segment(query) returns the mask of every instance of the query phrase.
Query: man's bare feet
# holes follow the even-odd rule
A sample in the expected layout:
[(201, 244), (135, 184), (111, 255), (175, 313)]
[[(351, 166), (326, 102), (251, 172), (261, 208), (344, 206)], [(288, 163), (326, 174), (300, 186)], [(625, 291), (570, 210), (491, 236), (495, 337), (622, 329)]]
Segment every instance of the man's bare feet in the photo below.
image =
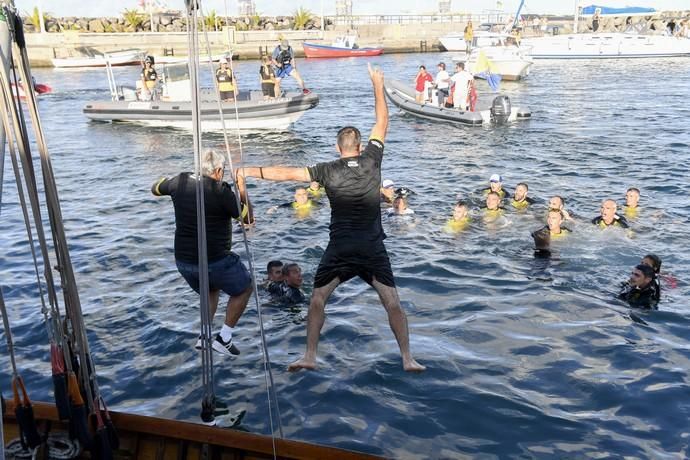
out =
[(313, 370), (317, 368), (316, 359), (309, 359), (304, 357), (299, 360), (292, 363), (288, 366), (288, 371), (293, 372), (298, 371), (302, 369)]
[(426, 368), (426, 367), (420, 364), (415, 360), (413, 358), (409, 358), (409, 359), (403, 361), (403, 367), (405, 371), (410, 372), (414, 372), (419, 373), (423, 372)]

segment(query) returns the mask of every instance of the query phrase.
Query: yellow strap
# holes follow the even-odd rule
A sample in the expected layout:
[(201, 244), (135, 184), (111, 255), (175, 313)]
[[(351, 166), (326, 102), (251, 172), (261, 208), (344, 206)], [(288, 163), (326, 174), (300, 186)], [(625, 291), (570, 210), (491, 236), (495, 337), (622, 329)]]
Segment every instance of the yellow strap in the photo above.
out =
[(156, 184), (154, 190), (154, 194), (157, 196), (161, 196), (161, 191), (160, 193), (159, 186), (167, 179), (165, 178), (161, 178)]
[(243, 203), (242, 205), (241, 218), (243, 219), (248, 215), (249, 211), (249, 209), (247, 205)]

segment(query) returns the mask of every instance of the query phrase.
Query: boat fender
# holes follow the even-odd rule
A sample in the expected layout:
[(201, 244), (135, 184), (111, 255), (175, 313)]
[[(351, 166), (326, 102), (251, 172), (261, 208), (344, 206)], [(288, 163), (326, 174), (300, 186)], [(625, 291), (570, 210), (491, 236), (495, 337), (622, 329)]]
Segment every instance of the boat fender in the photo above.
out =
[(109, 441), (110, 445), (113, 450), (119, 449), (120, 444), (119, 440), (119, 436), (113, 423), (108, 410), (105, 400), (101, 396), (100, 400), (103, 408), (102, 410), (103, 420), (108, 433)]
[(517, 112), (517, 118), (529, 118), (531, 117), (531, 113), (528, 109), (522, 108), (520, 108)]
[(27, 393), (25, 386), (21, 377), (17, 375), (13, 380), (12, 384), (14, 396), (15, 411), (15, 415), (19, 428), (20, 439), (22, 447), (32, 449), (36, 448), (42, 444), (42, 440), (37, 428), (32, 405)]
[(87, 418), (87, 411), (82, 397), (80, 391), (76, 375), (74, 372), (70, 372), (68, 378), (68, 392), (70, 399), (70, 411), (71, 413), (69, 426), (70, 430), (70, 438), (79, 440), (80, 444), (86, 448), (90, 448), (92, 439), (89, 432)]
[(113, 453), (113, 449), (110, 443), (110, 439), (109, 434), (104, 422), (98, 402), (96, 400), (94, 413), (92, 419), (92, 424), (95, 429), (95, 434), (91, 448), (92, 458), (96, 459), (111, 460), (114, 458)]
[(202, 408), (200, 416), (204, 424), (214, 424), (215, 420), (215, 416), (214, 414), (216, 407), (216, 403), (214, 395), (209, 397), (204, 397), (202, 403)]
[(511, 114), (512, 109), (510, 99), (506, 96), (497, 96), (493, 101), (490, 110), (491, 122), (495, 124), (500, 125), (505, 124), (508, 120)]
[(66, 376), (63, 352), (57, 344), (51, 344), (51, 359), (52, 377), (54, 389), (54, 396), (59, 418), (62, 421), (70, 419), (70, 412), (69, 397), (67, 387), (67, 374)]

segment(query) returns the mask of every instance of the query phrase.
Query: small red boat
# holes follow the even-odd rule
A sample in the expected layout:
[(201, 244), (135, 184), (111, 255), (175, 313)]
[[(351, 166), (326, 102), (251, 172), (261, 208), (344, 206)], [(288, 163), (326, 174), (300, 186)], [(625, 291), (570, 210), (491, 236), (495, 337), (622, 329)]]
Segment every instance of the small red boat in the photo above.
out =
[[(20, 83), (17, 88), (13, 82), (12, 85), (12, 90), (14, 97), (18, 97), (21, 99), (26, 99), (26, 94), (23, 83)], [(49, 86), (44, 84), (34, 84), (34, 90), (37, 95), (50, 93), (53, 89)]]
[(332, 45), (323, 45), (311, 43), (303, 43), (304, 54), (308, 58), (322, 58), (345, 57), (378, 56), (384, 53), (383, 47), (359, 47), (356, 43), (356, 36), (345, 36), (336, 38)]

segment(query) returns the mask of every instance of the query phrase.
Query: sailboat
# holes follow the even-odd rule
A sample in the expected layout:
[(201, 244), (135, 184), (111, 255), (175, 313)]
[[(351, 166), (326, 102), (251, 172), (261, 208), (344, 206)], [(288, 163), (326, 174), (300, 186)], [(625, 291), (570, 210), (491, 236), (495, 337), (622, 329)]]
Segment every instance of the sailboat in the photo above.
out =
[[(630, 58), (652, 58), (690, 56), (690, 39), (670, 36), (642, 34), (630, 27), (626, 32), (586, 33), (577, 34), (581, 7), (576, 3), (574, 22), (574, 33), (523, 39), (522, 44), (531, 48), (531, 58), (536, 59), (607, 59)], [(622, 8), (614, 11), (617, 16), (626, 16), (640, 13), (637, 8)]]

